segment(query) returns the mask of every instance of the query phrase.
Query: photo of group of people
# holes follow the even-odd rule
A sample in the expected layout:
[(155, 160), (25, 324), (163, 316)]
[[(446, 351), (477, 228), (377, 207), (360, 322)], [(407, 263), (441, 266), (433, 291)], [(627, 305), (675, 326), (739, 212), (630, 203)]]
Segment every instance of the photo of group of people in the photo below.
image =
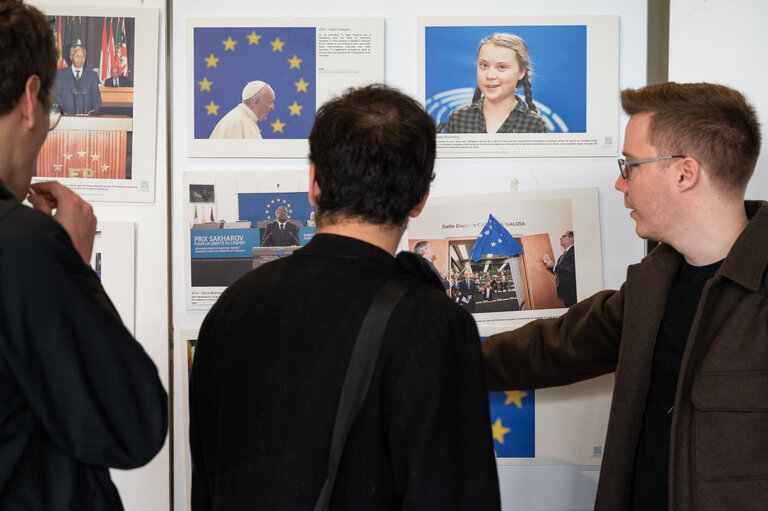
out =
[[(475, 315), (476, 321), (526, 321), (533, 318), (551, 316), (574, 304), (578, 297), (600, 290), (602, 278), (596, 191), (587, 189), (574, 189), (543, 192), (516, 192), (504, 194), (430, 198), (421, 215), (410, 222), (407, 234), (408, 250), (426, 258), (453, 301)], [(577, 242), (580, 246), (578, 255), (575, 248)]]

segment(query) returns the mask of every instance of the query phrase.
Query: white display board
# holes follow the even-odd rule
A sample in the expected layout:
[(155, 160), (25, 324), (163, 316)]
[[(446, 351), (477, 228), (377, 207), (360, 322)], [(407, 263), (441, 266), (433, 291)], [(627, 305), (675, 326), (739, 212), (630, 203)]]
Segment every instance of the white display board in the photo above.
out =
[[(419, 17), (441, 16), (466, 18), (485, 14), (475, 7), (459, 0), (411, 2), (399, 0), (373, 6), (349, 0), (318, 3), (307, 0), (298, 0), (289, 6), (276, 3), (255, 5), (239, 0), (221, 0), (215, 3), (187, 2), (173, 10), (173, 31), (172, 104), (174, 123), (172, 151), (173, 171), (173, 285), (174, 367), (187, 367), (187, 343), (181, 331), (199, 329), (206, 311), (187, 308), (185, 288), (185, 254), (188, 249), (190, 228), (189, 189), (184, 186), (186, 174), (241, 171), (252, 174), (256, 182), (276, 172), (309, 172), (306, 158), (190, 157), (188, 107), (192, 90), (188, 77), (190, 52), (194, 49), (188, 45), (187, 19), (191, 18), (224, 19), (249, 17), (281, 18), (298, 12), (303, 18), (321, 17), (384, 18), (384, 81), (419, 99)], [(613, 188), (619, 173), (615, 155), (621, 148), (626, 117), (620, 113), (614, 121), (614, 147), (603, 156), (561, 157), (438, 158), (435, 168), (436, 176), (431, 189), (431, 197), (592, 187), (597, 189), (603, 288), (618, 288), (624, 280), (627, 266), (642, 259), (644, 244), (634, 233), (634, 224), (624, 207), (622, 195)], [(504, 509), (555, 510), (592, 509), (599, 470), (593, 455), (606, 422), (605, 414), (596, 412), (593, 433), (579, 445), (571, 445), (570, 461), (552, 457), (535, 464), (499, 464), (500, 489)], [(575, 3), (564, 0), (524, 4), (494, 0), (483, 9), (494, 17), (543, 16), (606, 16), (618, 21), (618, 41), (608, 40), (618, 54), (618, 87), (595, 100), (615, 104), (620, 88), (645, 86), (647, 7), (644, 2), (601, 0)], [(565, 403), (586, 410), (602, 410), (610, 393), (611, 379), (583, 382), (581, 389), (556, 391), (549, 397), (540, 393), (540, 413)], [(178, 446), (174, 452), (174, 498), (176, 510), (187, 510), (186, 446)], [(174, 404), (176, 439), (184, 438), (184, 407), (178, 398)], [(176, 371), (174, 385), (180, 389), (187, 372)], [(220, 221), (218, 204), (213, 214)], [(584, 465), (577, 464), (586, 457), (590, 462)]]
[[(52, 8), (60, 12), (100, 13), (104, 17), (116, 12), (126, 12), (115, 16), (129, 16), (128, 10), (142, 20), (147, 15), (152, 21), (146, 32), (138, 34), (138, 46), (148, 62), (136, 64), (145, 71), (138, 80), (139, 84), (152, 99), (150, 118), (144, 126), (141, 142), (134, 143), (136, 158), (134, 166), (141, 162), (143, 179), (130, 183), (126, 189), (114, 184), (107, 197), (90, 197), (96, 215), (100, 223), (125, 222), (132, 224), (136, 261), (134, 265), (134, 335), (155, 364), (166, 390), (170, 390), (169, 362), (168, 235), (168, 190), (166, 157), (167, 147), (165, 135), (167, 128), (166, 110), (165, 47), (165, 0), (125, 0), (107, 3), (102, 0), (84, 0), (75, 2), (60, 0), (27, 0), (45, 11)], [(144, 467), (131, 470), (109, 470), (126, 510), (165, 511), (169, 509), (171, 490), (168, 483), (170, 470), (170, 432), (162, 450)], [(147, 181), (147, 191), (142, 190), (142, 181)], [(154, 48), (150, 55), (144, 50), (148, 47)], [(86, 186), (90, 180), (80, 179)], [(123, 198), (121, 190), (128, 192)]]
[[(767, 200), (768, 196), (768, 160), (765, 149), (768, 132), (768, 90), (764, 85), (768, 79), (768, 70), (765, 66), (755, 65), (754, 55), (764, 55), (768, 48), (768, 32), (763, 28), (768, 17), (768, 4), (760, 0), (675, 0), (670, 3), (669, 34), (669, 80), (680, 82), (709, 82), (720, 83), (740, 90), (757, 110), (763, 133), (763, 149), (754, 174), (747, 189), (747, 199)], [(702, 50), (701, 35), (707, 33), (717, 34), (717, 44)]]

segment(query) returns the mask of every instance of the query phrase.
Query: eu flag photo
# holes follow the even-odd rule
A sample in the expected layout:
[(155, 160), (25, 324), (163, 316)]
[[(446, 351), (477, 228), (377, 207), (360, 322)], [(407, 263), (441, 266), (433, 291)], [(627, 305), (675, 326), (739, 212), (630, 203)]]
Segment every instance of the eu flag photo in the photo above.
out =
[(297, 220), (305, 224), (314, 208), (310, 205), (307, 192), (286, 192), (281, 193), (238, 193), (239, 220), (250, 220), (254, 226), (260, 221), (275, 220), (275, 212), (279, 206), (285, 206), (288, 214), (288, 220)]
[(489, 402), (491, 417), (491, 425), (494, 447), (497, 458), (535, 458), (535, 391), (530, 391), (515, 391), (493, 392), (489, 394)]
[(193, 32), (194, 50), (194, 95), (194, 139), (207, 139), (218, 122), (242, 101), (242, 91), (247, 83), (257, 80), (265, 82), (275, 91), (274, 110), (268, 114), (267, 119), (259, 122), (262, 139), (305, 139), (309, 136), (316, 109), (316, 39), (314, 27), (196, 27)]
[(478, 236), (472, 249), (469, 257), (476, 262), (482, 259), (482, 254), (495, 254), (509, 256), (520, 254), (523, 252), (520, 246), (513, 237), (499, 221), (489, 214), (489, 219)]

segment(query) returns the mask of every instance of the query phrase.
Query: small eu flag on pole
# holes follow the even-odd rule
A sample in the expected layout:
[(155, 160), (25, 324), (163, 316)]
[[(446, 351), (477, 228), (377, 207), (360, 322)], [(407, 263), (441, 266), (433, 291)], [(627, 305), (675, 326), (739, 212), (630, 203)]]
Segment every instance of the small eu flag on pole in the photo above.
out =
[(496, 254), (510, 256), (520, 254), (524, 251), (502, 224), (491, 215), (489, 215), (489, 219), (476, 240), (469, 257), (476, 262), (480, 260), (483, 254)]

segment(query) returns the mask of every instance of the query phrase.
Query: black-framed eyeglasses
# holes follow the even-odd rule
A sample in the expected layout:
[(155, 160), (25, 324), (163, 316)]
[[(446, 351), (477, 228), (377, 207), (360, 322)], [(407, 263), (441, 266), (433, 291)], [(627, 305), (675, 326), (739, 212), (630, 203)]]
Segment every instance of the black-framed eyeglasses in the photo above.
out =
[(668, 155), (666, 156), (662, 156), (650, 158), (638, 159), (627, 159), (619, 158), (618, 163), (621, 175), (623, 179), (628, 179), (628, 171), (630, 167), (641, 164), (665, 160), (670, 159), (681, 158), (685, 158), (685, 155)]

